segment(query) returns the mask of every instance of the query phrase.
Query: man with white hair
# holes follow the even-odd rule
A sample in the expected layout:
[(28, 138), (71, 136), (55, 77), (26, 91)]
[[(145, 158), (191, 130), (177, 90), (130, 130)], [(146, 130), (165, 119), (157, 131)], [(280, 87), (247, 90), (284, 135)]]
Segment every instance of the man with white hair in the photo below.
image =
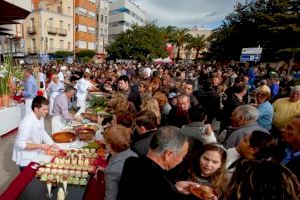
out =
[(231, 118), (232, 129), (233, 131), (229, 134), (227, 133), (228, 138), (226, 139), (224, 144), (227, 149), (232, 148), (238, 146), (241, 141), (245, 138), (248, 133), (255, 131), (260, 131), (264, 132), (269, 133), (268, 131), (257, 124), (257, 119), (259, 118), (259, 114), (258, 110), (254, 107), (250, 105), (244, 105), (237, 107), (233, 112)]
[(189, 146), (188, 140), (180, 131), (180, 129), (173, 126), (167, 126), (159, 128), (157, 134), (154, 134), (150, 142), (150, 148), (146, 157), (142, 156), (138, 158), (134, 157), (130, 157), (125, 161), (121, 178), (119, 184), (119, 188), (117, 196), (117, 200), (154, 200), (171, 199), (178, 200), (187, 198), (188, 197), (182, 194), (188, 194), (190, 186), (194, 186), (198, 184), (187, 181), (180, 181), (175, 184), (169, 177), (168, 171), (172, 169), (182, 162), (183, 159), (187, 153)]

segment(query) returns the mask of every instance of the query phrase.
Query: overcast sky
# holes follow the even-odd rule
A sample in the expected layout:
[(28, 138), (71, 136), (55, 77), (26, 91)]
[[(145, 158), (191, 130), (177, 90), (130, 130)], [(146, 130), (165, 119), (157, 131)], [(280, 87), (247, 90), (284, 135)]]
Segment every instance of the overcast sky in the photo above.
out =
[(219, 26), (226, 15), (233, 11), (234, 6), (238, 1), (245, 2), (242, 0), (135, 0), (135, 3), (141, 7), (145, 11), (147, 15), (150, 20), (155, 20), (159, 26), (164, 26), (171, 25), (181, 27), (190, 28), (194, 28), (196, 24), (198, 27), (202, 27), (210, 29), (216, 28)]

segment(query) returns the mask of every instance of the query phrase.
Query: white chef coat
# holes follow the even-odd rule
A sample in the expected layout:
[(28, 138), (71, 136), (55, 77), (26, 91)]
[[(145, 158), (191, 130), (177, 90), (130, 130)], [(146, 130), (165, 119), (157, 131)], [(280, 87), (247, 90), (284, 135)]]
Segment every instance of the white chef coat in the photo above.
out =
[(75, 86), (75, 87), (77, 90), (76, 96), (77, 98), (77, 102), (76, 106), (79, 107), (85, 107), (86, 105), (86, 100), (88, 92), (88, 88), (92, 87), (93, 85), (90, 83), (91, 82), (83, 78), (81, 78), (77, 83)]
[(27, 143), (40, 144), (44, 143), (47, 144), (51, 145), (54, 143), (52, 139), (49, 135), (44, 129), (44, 122), (43, 118), (39, 120), (32, 111), (29, 115), (24, 118), (20, 124), (18, 129), (18, 133), (16, 137), (14, 145), (13, 152), (12, 160), (16, 162), (16, 164), (23, 167), (26, 166), (37, 157), (40, 152), (41, 154), (41, 149), (30, 150), (26, 150), (25, 148), (27, 144)]

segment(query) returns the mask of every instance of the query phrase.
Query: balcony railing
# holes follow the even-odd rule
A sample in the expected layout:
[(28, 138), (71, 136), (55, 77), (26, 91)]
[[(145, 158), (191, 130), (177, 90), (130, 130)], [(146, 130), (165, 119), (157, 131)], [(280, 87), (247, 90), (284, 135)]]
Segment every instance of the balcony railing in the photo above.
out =
[(28, 54), (36, 54), (37, 52), (36, 48), (28, 48)]
[(58, 29), (52, 26), (48, 26), (48, 33), (51, 34), (57, 34), (58, 30)]
[(51, 48), (51, 46), (48, 50), (49, 53), (53, 53), (57, 51), (69, 51), (69, 49), (61, 48)]
[(66, 36), (67, 34), (67, 30), (65, 29), (58, 29), (58, 34), (62, 36)]
[(27, 33), (30, 34), (35, 34), (36, 32), (36, 27), (34, 26), (30, 27), (27, 28)]

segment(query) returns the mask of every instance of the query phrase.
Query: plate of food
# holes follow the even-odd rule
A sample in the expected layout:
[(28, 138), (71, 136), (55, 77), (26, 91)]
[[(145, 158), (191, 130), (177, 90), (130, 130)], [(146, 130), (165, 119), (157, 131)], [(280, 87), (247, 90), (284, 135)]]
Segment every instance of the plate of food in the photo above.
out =
[(191, 186), (190, 188), (190, 192), (194, 195), (200, 199), (205, 200), (211, 200), (214, 196), (218, 196), (217, 195), (213, 188), (210, 187), (205, 185), (200, 185), (196, 186)]
[(59, 143), (68, 143), (76, 140), (76, 136), (73, 132), (67, 131), (63, 131), (65, 132), (59, 132), (52, 134), (52, 139), (53, 137), (54, 142)]

